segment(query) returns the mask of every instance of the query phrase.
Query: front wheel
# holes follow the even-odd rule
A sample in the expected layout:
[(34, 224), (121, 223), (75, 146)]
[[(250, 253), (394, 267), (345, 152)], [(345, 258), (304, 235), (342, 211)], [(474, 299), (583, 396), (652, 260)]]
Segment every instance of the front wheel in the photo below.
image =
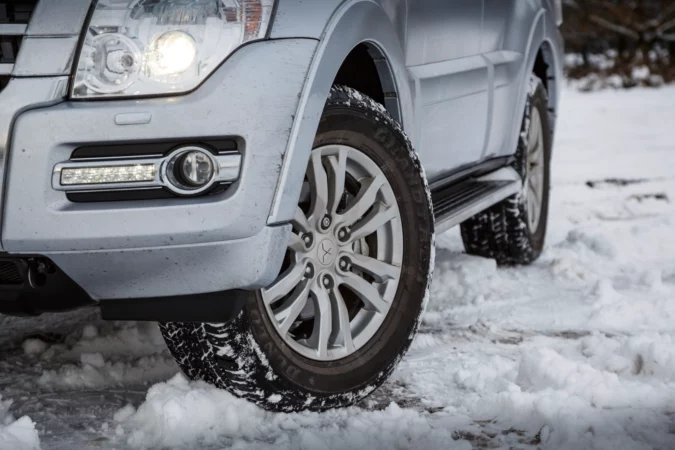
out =
[(369, 395), (387, 379), (409, 346), (416, 331), (428, 292), (433, 266), (433, 216), (428, 187), (418, 159), (401, 129), (378, 103), (349, 88), (336, 86), (332, 90), (319, 126), (281, 275), (270, 287), (250, 294), (245, 311), (234, 321), (224, 324), (162, 324), (161, 328), (170, 349), (188, 376), (210, 382), (262, 407), (273, 411), (322, 410), (349, 405)]

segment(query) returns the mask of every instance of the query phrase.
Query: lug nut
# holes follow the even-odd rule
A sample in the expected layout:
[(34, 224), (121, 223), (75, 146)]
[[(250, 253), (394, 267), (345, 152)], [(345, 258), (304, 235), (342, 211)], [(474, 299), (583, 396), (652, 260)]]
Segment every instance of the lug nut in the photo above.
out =
[(326, 216), (322, 219), (321, 224), (323, 229), (328, 229), (331, 225), (332, 222), (330, 217), (328, 216)]
[(345, 241), (348, 239), (348, 235), (347, 231), (343, 228), (339, 230), (338, 235), (338, 239), (341, 241)]
[(340, 269), (345, 270), (347, 270), (349, 263), (347, 259), (346, 258), (342, 258), (339, 263), (339, 265)]
[(305, 276), (308, 278), (313, 278), (314, 276), (314, 268), (312, 264), (308, 264), (305, 269)]
[(332, 280), (330, 276), (327, 275), (323, 277), (323, 283), (324, 287), (329, 288), (333, 287), (332, 286)]
[(302, 238), (303, 241), (307, 247), (310, 247), (312, 245), (313, 241), (311, 234), (304, 234)]

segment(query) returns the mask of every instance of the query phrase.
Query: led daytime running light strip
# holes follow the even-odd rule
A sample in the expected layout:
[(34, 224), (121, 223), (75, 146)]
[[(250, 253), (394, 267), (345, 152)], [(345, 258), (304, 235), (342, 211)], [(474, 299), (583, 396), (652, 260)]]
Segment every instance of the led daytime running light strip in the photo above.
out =
[(74, 185), (84, 185), (99, 184), (120, 183), (149, 182), (154, 181), (157, 174), (157, 167), (153, 164), (119, 166), (105, 167), (64, 168), (61, 172), (61, 185), (67, 186)]

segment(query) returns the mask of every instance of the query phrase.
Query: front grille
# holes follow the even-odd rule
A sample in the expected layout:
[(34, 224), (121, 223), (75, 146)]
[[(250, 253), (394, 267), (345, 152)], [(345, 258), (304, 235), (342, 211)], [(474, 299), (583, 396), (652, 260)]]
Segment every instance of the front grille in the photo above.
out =
[(10, 261), (0, 261), (0, 285), (19, 285), (23, 284), (23, 279), (17, 266), (14, 262)]
[(0, 0), (0, 92), (7, 85), (19, 52), (24, 35), (32, 13), (38, 1), (39, 0)]

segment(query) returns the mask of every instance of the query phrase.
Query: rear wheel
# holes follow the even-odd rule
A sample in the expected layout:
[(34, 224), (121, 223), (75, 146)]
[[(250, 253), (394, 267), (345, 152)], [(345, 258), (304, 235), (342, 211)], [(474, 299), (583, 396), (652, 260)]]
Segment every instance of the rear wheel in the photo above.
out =
[(337, 86), (332, 89), (315, 141), (284, 264), (279, 278), (268, 288), (250, 294), (245, 311), (234, 321), (224, 324), (162, 324), (161, 328), (170, 349), (190, 379), (203, 379), (270, 410), (289, 411), (304, 409), (321, 410), (348, 405), (365, 397), (385, 381), (407, 349), (416, 331), (429, 287), (433, 262), (433, 219), (428, 188), (419, 162), (402, 130), (376, 102), (351, 89)]
[(547, 93), (542, 81), (532, 74), (531, 88), (523, 121), (516, 157), (516, 168), (523, 180), (523, 185), (520, 193), (501, 202), (461, 224), (461, 233), (467, 253), (488, 258), (496, 259), (498, 263), (503, 265), (530, 264), (540, 256), (544, 246), (547, 227), (550, 184), (550, 163), (552, 143), (552, 136), (549, 118)]

